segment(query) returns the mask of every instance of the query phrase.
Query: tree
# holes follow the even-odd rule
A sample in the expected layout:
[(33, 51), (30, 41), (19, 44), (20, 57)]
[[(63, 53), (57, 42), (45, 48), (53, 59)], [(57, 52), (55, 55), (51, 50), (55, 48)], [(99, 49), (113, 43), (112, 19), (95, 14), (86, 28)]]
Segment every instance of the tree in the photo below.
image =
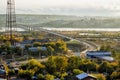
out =
[(62, 52), (67, 51), (67, 47), (65, 42), (61, 40), (58, 40), (55, 45), (55, 48), (56, 52)]
[(54, 57), (51, 56), (51, 58), (50, 56), (46, 63), (46, 69), (49, 73), (53, 74), (52, 73), (56, 72), (56, 66), (57, 68), (55, 61), (54, 62)]
[(45, 80), (44, 77), (44, 75), (43, 74), (39, 74), (37, 75), (38, 79), (39, 80)]
[(48, 55), (51, 55), (52, 57), (54, 50), (55, 49), (50, 46), (47, 47), (48, 53), (51, 53)]
[(29, 51), (28, 50), (29, 48), (33, 46), (30, 44), (26, 44), (25, 46), (25, 50)]
[(46, 74), (45, 79), (46, 80), (54, 80), (54, 76), (49, 74)]
[(18, 55), (23, 55), (22, 48), (20, 47), (15, 47), (15, 53)]
[(45, 68), (45, 66), (38, 61), (34, 59), (31, 59), (28, 63), (24, 65), (24, 64), (20, 67), (24, 70), (34, 70), (34, 71), (36, 74), (41, 73), (42, 73)]
[(80, 57), (75, 56), (73, 57), (68, 58), (68, 70), (78, 69), (81, 62), (81, 61)]
[(66, 57), (60, 56), (52, 56), (50, 57), (49, 57), (48, 61), (46, 63), (46, 69), (49, 73), (58, 72), (62, 72), (66, 71), (68, 65), (68, 61), (67, 63), (68, 59)]
[[(88, 71), (96, 71), (97, 65), (96, 63), (92, 62), (89, 62), (85, 63), (85, 65)], [(88, 66), (89, 66), (89, 67), (88, 68)]]
[(27, 80), (31, 80), (31, 79), (35, 72), (34, 70), (19, 70), (18, 75), (19, 77), (23, 78), (27, 78)]
[(114, 71), (111, 75), (111, 77), (110, 75), (111, 79), (115, 80), (119, 80), (120, 78), (120, 72), (118, 72)]
[(93, 70), (96, 71), (96, 64), (92, 62), (88, 59), (82, 59), (79, 65), (79, 69), (85, 71), (85, 72)]
[(34, 42), (33, 45), (35, 47), (41, 46), (41, 43), (39, 42)]
[(106, 77), (102, 74), (93, 74), (97, 79), (98, 80), (106, 80)]
[(84, 72), (78, 69), (73, 69), (73, 74), (76, 75), (83, 73)]
[(5, 69), (6, 74), (7, 78), (9, 74), (9, 69), (6, 63), (4, 62), (2, 62), (3, 65)]
[(102, 51), (111, 51), (111, 46), (109, 45), (102, 45), (100, 49)]
[(55, 59), (56, 67), (57, 71), (64, 72), (62, 71), (66, 71), (68, 64), (68, 59), (66, 57), (59, 56), (55, 57), (54, 61)]
[(64, 78), (69, 75), (65, 72), (61, 74), (61, 78), (59, 79), (64, 80), (66, 80)]
[(34, 59), (32, 59), (27, 63), (28, 67), (27, 69), (35, 69), (37, 66), (37, 68), (42, 70), (43, 69), (46, 67), (38, 61)]
[(9, 70), (8, 73), (9, 76), (11, 76), (15, 75), (15, 71), (13, 70)]
[(98, 69), (98, 71), (102, 73), (105, 72), (109, 74), (111, 74), (114, 70), (112, 66), (111, 67), (110, 63), (106, 62), (104, 62), (101, 64), (100, 65)]
[(30, 54), (29, 48), (33, 46), (31, 44), (27, 44), (26, 43), (25, 48), (27, 55)]
[(11, 43), (8, 41), (6, 43), (5, 41), (5, 45), (8, 47), (11, 47)]

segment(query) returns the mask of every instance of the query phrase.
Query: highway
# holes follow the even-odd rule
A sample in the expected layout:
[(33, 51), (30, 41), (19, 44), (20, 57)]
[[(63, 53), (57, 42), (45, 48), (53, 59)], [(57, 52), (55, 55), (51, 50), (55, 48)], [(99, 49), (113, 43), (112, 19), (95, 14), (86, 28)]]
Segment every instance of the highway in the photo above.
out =
[(69, 37), (65, 35), (59, 33), (49, 30), (44, 29), (40, 27), (34, 27), (34, 30), (37, 31), (42, 31), (52, 34), (65, 38), (76, 41), (85, 45), (86, 47), (87, 45), (87, 49), (86, 49), (80, 53), (86, 53), (86, 51), (93, 51), (97, 49), (98, 45), (95, 44), (88, 41), (85, 41), (81, 39), (75, 39), (71, 37)]
[[(81, 43), (87, 47), (85, 50), (81, 51), (81, 52), (80, 56), (83, 57), (87, 56), (86, 55), (87, 50), (88, 51), (92, 51), (96, 50), (98, 46), (95, 44), (88, 41), (87, 41), (80, 39), (75, 39), (71, 37), (58, 33), (53, 31), (44, 29), (40, 27), (33, 27), (27, 26), (27, 28), (24, 24), (23, 26), (19, 27), (25, 29), (26, 30), (32, 29), (34, 31), (41, 31), (45, 32), (56, 35), (57, 36), (58, 36), (72, 40), (76, 41), (80, 43)], [(44, 58), (46, 59), (39, 59), (39, 61), (45, 61), (49, 58)], [(20, 64), (23, 63), (29, 62), (27, 61), (23, 61), (21, 62), (20, 63)], [(12, 65), (15, 65), (16, 62), (13, 62)], [(30, 29), (28, 29), (28, 28), (29, 28)]]
[(83, 44), (88, 47), (87, 48), (87, 49), (82, 52), (87, 51), (89, 51), (96, 50), (98, 46), (98, 45), (95, 44), (88, 41), (87, 41), (80, 39), (75, 39), (71, 37), (58, 33), (53, 31), (44, 29), (41, 27), (37, 27), (35, 26), (33, 27), (29, 25), (22, 25), (20, 24), (19, 26), (24, 29), (27, 30), (40, 31), (46, 32), (52, 34), (56, 35), (57, 36), (58, 36), (72, 40), (74, 40)]
[(96, 50), (98, 46), (95, 44), (88, 41), (83, 40), (81, 39), (77, 39), (70, 37), (66, 35), (61, 34), (54, 31), (43, 29), (42, 27), (38, 27), (34, 26), (34, 27), (29, 25), (17, 24), (17, 29), (18, 27), (23, 29), (27, 31), (41, 31), (45, 32), (58, 36), (72, 40), (76, 41), (83, 44), (83, 45), (87, 46), (87, 49), (86, 49), (80, 53), (85, 53), (87, 51), (91, 51)]

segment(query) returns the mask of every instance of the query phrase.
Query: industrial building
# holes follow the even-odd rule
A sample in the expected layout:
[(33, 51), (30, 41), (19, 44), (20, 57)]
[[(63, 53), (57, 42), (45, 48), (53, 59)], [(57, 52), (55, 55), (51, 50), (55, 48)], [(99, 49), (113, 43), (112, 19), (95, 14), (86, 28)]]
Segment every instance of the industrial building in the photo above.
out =
[(103, 51), (87, 51), (86, 53), (86, 57), (89, 58), (94, 59), (95, 58), (96, 59), (103, 60), (107, 61), (112, 62), (115, 60), (113, 59), (115, 58), (111, 57), (111, 52)]

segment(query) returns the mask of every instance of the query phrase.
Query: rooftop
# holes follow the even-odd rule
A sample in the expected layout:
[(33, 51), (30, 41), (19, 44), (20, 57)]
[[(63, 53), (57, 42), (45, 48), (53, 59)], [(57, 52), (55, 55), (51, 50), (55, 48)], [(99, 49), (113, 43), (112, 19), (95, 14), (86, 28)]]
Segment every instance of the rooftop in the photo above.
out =
[(110, 62), (114, 61), (114, 58), (113, 57), (105, 56), (99, 56), (98, 58), (108, 61), (110, 61)]
[(85, 78), (91, 76), (89, 77), (97, 78), (91, 75), (86, 73), (83, 73), (81, 74), (76, 75), (77, 78), (81, 80)]
[(6, 73), (5, 70), (0, 69), (0, 74), (5, 74)]

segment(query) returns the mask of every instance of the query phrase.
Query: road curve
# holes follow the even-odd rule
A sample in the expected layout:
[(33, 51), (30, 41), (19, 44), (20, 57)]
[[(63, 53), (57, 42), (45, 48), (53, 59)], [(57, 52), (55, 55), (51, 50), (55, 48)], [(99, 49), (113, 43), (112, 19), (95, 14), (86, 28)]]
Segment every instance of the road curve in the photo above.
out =
[(87, 45), (87, 50), (86, 48), (83, 52), (82, 50), (82, 54), (84, 52), (85, 53), (87, 51), (91, 51), (96, 50), (98, 46), (97, 45), (92, 43), (88, 41), (86, 41), (79, 39), (75, 39), (71, 37), (69, 37), (67, 36), (53, 31), (44, 29), (41, 27), (35, 27), (37, 26), (33, 27), (32, 27), (28, 25), (24, 25), (20, 28), (23, 28), (29, 30), (25, 27), (24, 26), (30, 27), (28, 28), (31, 29), (35, 31), (43, 31), (48, 33), (53, 34), (57, 36), (58, 36), (72, 40), (78, 41), (79, 42), (85, 45), (86, 47)]

